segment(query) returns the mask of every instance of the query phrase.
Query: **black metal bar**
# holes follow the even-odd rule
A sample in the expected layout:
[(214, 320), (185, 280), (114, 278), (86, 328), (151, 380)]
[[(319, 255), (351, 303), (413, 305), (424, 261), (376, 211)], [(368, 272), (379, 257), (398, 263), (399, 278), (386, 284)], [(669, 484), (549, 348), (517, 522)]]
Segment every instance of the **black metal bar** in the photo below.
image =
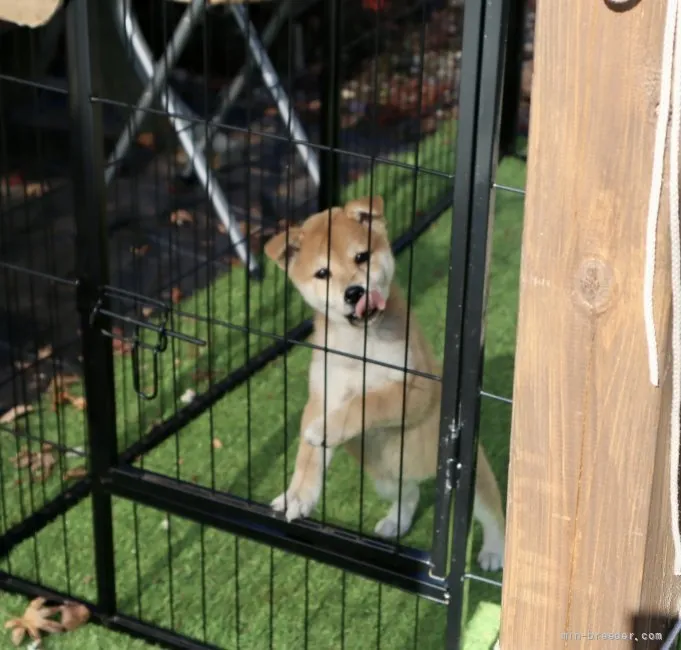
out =
[(350, 571), (371, 579), (383, 582), (440, 603), (447, 602), (445, 583), (429, 578), (429, 566), (427, 554), (407, 547), (395, 547), (379, 540), (375, 541), (330, 525), (306, 520), (287, 522), (281, 517), (275, 517), (269, 507), (206, 488), (135, 468), (117, 468), (110, 471), (105, 483), (110, 493), (202, 524), (210, 526)]
[(89, 479), (82, 479), (54, 499), (48, 502), (25, 519), (8, 529), (0, 538), (0, 558), (5, 557), (15, 548), (24, 542), (34, 537), (44, 528), (58, 517), (63, 515), (89, 495), (91, 490), (91, 483)]
[(522, 69), (524, 54), (527, 0), (508, 0), (509, 6), (508, 36), (506, 53), (499, 146), (501, 156), (514, 155), (516, 151), (516, 141), (518, 133), (518, 123), (519, 109), (522, 93)]
[(466, 573), (466, 557), (473, 505), (484, 354), (484, 323), (488, 289), (488, 274), (491, 255), (491, 232), (494, 216), (494, 194), (493, 184), (499, 158), (500, 102), (504, 79), (504, 68), (509, 2), (488, 2), (485, 11), (479, 94), (477, 98), (478, 117), (471, 201), (469, 205), (469, 235), (466, 259), (467, 263), (463, 309), (463, 327), (460, 345), (461, 372), (457, 428), (459, 432), (456, 455), (459, 467), (454, 507), (453, 534), (453, 546), (448, 581), (450, 596), (447, 620), (447, 637), (458, 642), (447, 647), (457, 650), (464, 612), (464, 577)]
[(40, 597), (46, 598), (48, 602), (61, 603), (68, 601), (84, 604), (90, 611), (90, 621), (112, 630), (124, 633), (130, 636), (152, 642), (162, 647), (178, 650), (224, 650), (220, 647), (187, 637), (162, 627), (141, 621), (133, 617), (117, 614), (112, 616), (108, 614), (95, 604), (23, 579), (15, 577), (0, 571), (0, 590), (27, 596), (31, 598)]
[(323, 84), (321, 95), (323, 99), (320, 112), (321, 143), (329, 148), (323, 151), (320, 157), (320, 178), (318, 210), (324, 210), (340, 203), (340, 178), (339, 155), (337, 151), (339, 147), (340, 118), (341, 53), (342, 33), (341, 0), (325, 0), (323, 11), (323, 23), (326, 29), (326, 37), (323, 45), (324, 59), (326, 67), (325, 72), (322, 76)]
[[(91, 97), (99, 92), (99, 59), (96, 39), (90, 39), (90, 33), (96, 34), (96, 3), (85, 0), (71, 0), (66, 10), (67, 55), (68, 65), (71, 148), (77, 247), (78, 306), (81, 324), (85, 394), (88, 402), (87, 417), (91, 471), (93, 476), (92, 499), (98, 606), (104, 613), (114, 614), (116, 604), (112, 504), (110, 495), (103, 489), (102, 476), (117, 462), (116, 416), (113, 361), (111, 344), (90, 323), (91, 312), (99, 297), (99, 288), (108, 284), (108, 241), (105, 218), (103, 131), (100, 105), (91, 102)], [(109, 318), (102, 316), (102, 322), (107, 323)]]
[(460, 96), (467, 99), (460, 104), (456, 156), (456, 172), (454, 185), (453, 210), (455, 217), (452, 223), (443, 373), (442, 399), (434, 516), (432, 555), (432, 574), (443, 580), (446, 576), (449, 562), (449, 529), (453, 491), (457, 473), (455, 451), (459, 432), (457, 416), (460, 383), (461, 345), (465, 283), (473, 185), (473, 173), (475, 162), (476, 132), (478, 125), (478, 108), (476, 99), (479, 92), (485, 5), (485, 0), (468, 0), (464, 14), (462, 67)]

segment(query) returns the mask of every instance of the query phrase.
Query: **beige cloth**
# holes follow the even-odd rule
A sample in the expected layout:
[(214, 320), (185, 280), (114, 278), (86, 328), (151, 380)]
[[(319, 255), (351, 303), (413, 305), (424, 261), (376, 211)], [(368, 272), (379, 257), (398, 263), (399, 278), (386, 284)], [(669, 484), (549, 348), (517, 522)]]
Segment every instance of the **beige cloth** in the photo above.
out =
[[(0, 0), (0, 20), (11, 22), (21, 26), (38, 27), (49, 21), (60, 5), (62, 0)], [(240, 4), (266, 1), (268, 0), (208, 0), (208, 5), (231, 4)], [(186, 4), (191, 0), (174, 0)]]

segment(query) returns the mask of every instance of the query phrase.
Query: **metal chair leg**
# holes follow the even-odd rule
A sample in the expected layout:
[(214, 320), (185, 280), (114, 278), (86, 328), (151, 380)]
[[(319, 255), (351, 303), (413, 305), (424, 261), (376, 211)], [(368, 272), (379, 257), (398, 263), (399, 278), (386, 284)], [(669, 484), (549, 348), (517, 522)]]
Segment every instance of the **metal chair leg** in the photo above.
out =
[(315, 186), (319, 187), (320, 177), (318, 158), (313, 148), (309, 146), (307, 136), (295, 112), (292, 108), (289, 97), (284, 91), (275, 69), (256, 34), (255, 28), (250, 22), (243, 6), (237, 5), (231, 5), (230, 10), (245, 37), (254, 60), (259, 69), (266, 87), (276, 104), (281, 117), (291, 137), (296, 143), (296, 147)]
[[(209, 123), (208, 130), (208, 137), (206, 138), (205, 129), (198, 129), (196, 134), (197, 146), (201, 151), (205, 151), (206, 142), (213, 142), (216, 134), (228, 111), (234, 104), (243, 90), (247, 79), (252, 72), (255, 64), (253, 59), (248, 59), (228, 86), (220, 92), (221, 101)], [(291, 11), (291, 5), (290, 0), (283, 0), (279, 4), (275, 13), (271, 18), (262, 33), (262, 44), (265, 49), (270, 47)], [(188, 160), (180, 174), (183, 178), (188, 178), (193, 172), (192, 163)]]
[[(125, 128), (107, 162), (107, 167), (105, 171), (105, 181), (106, 185), (110, 184), (128, 153), (131, 145), (140, 128), (147, 111), (157, 99), (159, 93), (166, 84), (170, 73), (185, 47), (194, 29), (205, 13), (205, 0), (193, 0), (183, 14), (165, 51), (165, 58), (162, 64), (154, 66), (153, 74), (149, 84), (145, 88), (137, 104), (135, 111), (129, 118)], [(122, 35), (124, 33), (125, 15), (131, 12), (130, 2), (123, 0), (116, 0), (115, 17)]]
[[(250, 273), (256, 276), (260, 274), (260, 269), (254, 256), (250, 253), (243, 236), (231, 215), (228, 202), (220, 186), (201, 151), (195, 145), (192, 135), (192, 123), (201, 121), (184, 103), (168, 84), (164, 92), (160, 94), (160, 101), (180, 141), (182, 147), (188, 155), (199, 181), (206, 191), (218, 217), (225, 227), (237, 254), (247, 267)], [(156, 67), (163, 63), (154, 63), (152, 53), (142, 34), (140, 27), (130, 7), (130, 0), (116, 0), (114, 7), (115, 22), (123, 38), (130, 40), (140, 72), (148, 85), (153, 81)]]

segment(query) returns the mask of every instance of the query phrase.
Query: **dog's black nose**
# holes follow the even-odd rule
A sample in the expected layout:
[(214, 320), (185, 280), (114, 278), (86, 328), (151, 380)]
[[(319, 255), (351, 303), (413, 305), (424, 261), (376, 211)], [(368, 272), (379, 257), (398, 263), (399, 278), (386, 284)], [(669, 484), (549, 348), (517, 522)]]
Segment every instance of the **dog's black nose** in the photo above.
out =
[(355, 306), (365, 293), (365, 289), (361, 286), (356, 285), (352, 285), (346, 289), (344, 296), (345, 303)]

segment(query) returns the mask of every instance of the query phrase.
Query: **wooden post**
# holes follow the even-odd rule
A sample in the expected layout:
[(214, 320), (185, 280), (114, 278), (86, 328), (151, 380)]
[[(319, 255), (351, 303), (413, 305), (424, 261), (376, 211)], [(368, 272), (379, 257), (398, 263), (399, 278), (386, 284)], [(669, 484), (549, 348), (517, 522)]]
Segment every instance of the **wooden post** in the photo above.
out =
[(633, 617), (644, 611), (651, 632), (662, 631), (652, 616), (676, 616), (681, 584), (673, 575), (669, 509), (670, 284), (667, 191), (664, 187), (658, 237), (655, 309), (662, 380), (660, 389), (649, 384), (642, 299), (646, 226), (666, 2), (651, 0), (615, 5), (602, 0), (538, 3), (527, 192), (524, 230), (508, 500), (507, 537), (502, 604), (500, 650), (630, 648), (660, 648), (660, 642), (613, 645), (595, 634), (639, 634), (646, 624), (634, 629)]

